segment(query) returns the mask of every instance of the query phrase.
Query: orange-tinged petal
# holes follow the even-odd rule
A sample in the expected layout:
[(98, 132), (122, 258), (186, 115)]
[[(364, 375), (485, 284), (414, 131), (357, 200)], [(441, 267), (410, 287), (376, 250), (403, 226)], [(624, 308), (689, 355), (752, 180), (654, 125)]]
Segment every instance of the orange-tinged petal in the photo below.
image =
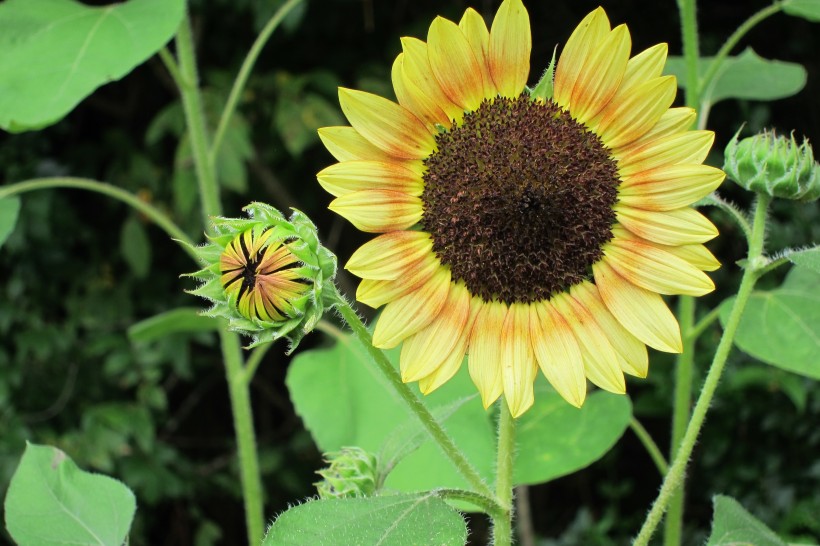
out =
[(465, 110), (470, 111), (476, 110), (484, 98), (484, 85), (480, 66), (469, 43), (459, 27), (453, 22), (437, 16), (429, 28), (428, 37), (428, 54), (431, 68), (442, 89), (451, 100)]
[(668, 110), (663, 114), (655, 125), (646, 133), (635, 141), (627, 143), (619, 147), (613, 147), (613, 156), (619, 157), (628, 153), (633, 148), (640, 148), (658, 139), (686, 132), (694, 123), (697, 117), (697, 113), (694, 109), (687, 107), (676, 107)]
[(585, 123), (602, 110), (612, 98), (620, 86), (627, 64), (631, 48), (631, 38), (626, 25), (619, 25), (593, 50), (586, 61), (583, 69), (576, 79), (572, 92), (569, 108), (574, 118), (581, 123)]
[(391, 190), (419, 197), (423, 191), (423, 177), (424, 167), (421, 161), (417, 160), (403, 161), (398, 160), (388, 161), (353, 160), (334, 164), (324, 169), (317, 174), (317, 178), (321, 186), (328, 192), (336, 197), (364, 190)]
[(654, 140), (638, 148), (630, 148), (629, 152), (615, 157), (618, 161), (620, 175), (622, 178), (664, 166), (683, 164), (699, 164), (704, 161), (714, 141), (714, 133), (710, 131), (689, 131), (684, 133), (672, 135)]
[[(428, 45), (424, 42), (415, 38), (404, 37), (401, 41), (404, 57), (402, 63), (402, 67), (405, 82), (413, 82), (422, 94), (428, 97), (439, 107), (443, 110), (449, 120), (461, 121), (464, 113), (463, 108), (452, 102), (442, 89), (433, 73), (429, 60)], [(444, 126), (450, 128), (450, 121)]]
[(586, 379), (581, 351), (571, 329), (561, 314), (547, 301), (542, 301), (531, 304), (530, 317), (530, 327), (532, 344), (537, 363), (548, 380), (558, 393), (571, 404), (580, 408), (585, 400), (586, 390)]
[(600, 137), (605, 145), (611, 148), (621, 147), (636, 140), (650, 130), (658, 121), (666, 110), (671, 106), (676, 94), (676, 81), (674, 76), (663, 76), (648, 81), (635, 87), (629, 94), (618, 101), (612, 101), (589, 124)]
[(424, 159), (436, 148), (434, 138), (425, 126), (423, 122), (407, 109), (385, 98), (361, 91), (343, 88), (339, 88), (339, 98), (341, 107), (346, 117), (356, 131), (377, 147), (394, 157), (405, 159)]
[(554, 99), (556, 103), (564, 108), (568, 109), (571, 102), (572, 93), (576, 82), (581, 75), (588, 59), (591, 54), (610, 33), (610, 24), (604, 9), (599, 7), (586, 16), (573, 31), (561, 54), (556, 68), (554, 82)]
[(530, 57), (532, 42), (529, 15), (521, 0), (504, 0), (495, 16), (490, 32), (489, 55), (489, 68), (494, 83), (500, 95), (510, 98), (515, 98), (522, 93), (526, 85), (530, 67)]
[(396, 191), (380, 190), (366, 190), (347, 194), (336, 198), (329, 204), (328, 208), (345, 218), (361, 231), (381, 233), (406, 229), (414, 225), (422, 218), (422, 201), (417, 197)]
[(618, 356), (606, 336), (585, 306), (567, 293), (560, 293), (552, 301), (555, 309), (565, 320), (574, 334), (580, 348), (584, 365), (585, 375), (591, 382), (605, 390), (620, 394), (625, 393), (625, 383), (622, 371), (618, 362)]
[(484, 85), (484, 97), (489, 98), (493, 97), (497, 95), (497, 91), (490, 72), (489, 63), (489, 47), (490, 33), (483, 18), (473, 8), (468, 8), (459, 23), (460, 27), (472, 49), (474, 55), (479, 64)]
[(506, 304), (496, 301), (485, 303), (478, 312), (470, 335), (469, 348), (468, 368), (470, 376), (479, 391), (485, 409), (491, 405), (503, 393), (502, 368), (502, 352), (501, 333), (507, 311)]
[(614, 208), (618, 222), (632, 233), (646, 240), (666, 245), (676, 245), (698, 243), (702, 243), (712, 239), (718, 235), (717, 228), (704, 216), (692, 208), (686, 207), (663, 212), (648, 211), (618, 204)]
[(668, 52), (668, 46), (665, 42), (653, 46), (632, 57), (628, 62), (617, 96), (623, 95), (629, 92), (637, 86), (657, 77), (661, 76)]
[(433, 254), (423, 256), (418, 262), (408, 264), (397, 278), (393, 280), (382, 280), (364, 279), (360, 282), (356, 295), (357, 300), (373, 308), (377, 308), (382, 305), (418, 290), (442, 267), (439, 260)]
[(403, 63), (405, 53), (400, 53), (394, 62), (391, 73), (394, 90), (399, 104), (409, 110), (419, 118), (426, 123), (428, 129), (434, 136), (439, 132), (435, 124), (439, 124), (449, 127), (450, 121), (447, 115), (435, 101), (432, 97), (422, 92), (415, 83), (405, 77)]
[(716, 189), (725, 178), (725, 174), (719, 169), (706, 165), (673, 165), (645, 171), (623, 178), (619, 190), (619, 201), (622, 205), (652, 211), (668, 211), (688, 206), (704, 197)]
[(628, 281), (641, 287), (660, 294), (675, 295), (679, 294), (697, 296), (703, 295), (715, 289), (711, 279), (687, 261), (648, 243), (643, 243), (617, 236), (604, 247), (604, 253), (609, 264), (618, 273)]
[(668, 308), (660, 295), (633, 284), (621, 276), (609, 265), (608, 261), (604, 259), (593, 265), (594, 278), (602, 299), (614, 317), (630, 332), (642, 342), (660, 351), (676, 353), (682, 352), (683, 348), (679, 326), (675, 317)]
[[(450, 288), (447, 298), (441, 310), (434, 320), (425, 327), (405, 340), (402, 347), (400, 359), (400, 369), (403, 382), (416, 381), (431, 374), (444, 362), (454, 349), (463, 335), (470, 315), (470, 295), (466, 288), (463, 284), (454, 284)], [(462, 347), (461, 358), (464, 354)]]
[(362, 278), (378, 280), (393, 280), (398, 278), (409, 265), (413, 264), (424, 257), (432, 254), (432, 240), (428, 233), (420, 231), (397, 231), (381, 235), (366, 243), (356, 250), (345, 265), (345, 269)]
[(528, 304), (520, 303), (515, 303), (510, 306), (501, 330), (502, 361), (502, 377), (505, 399), (512, 416), (516, 419), (534, 404), (534, 381), (537, 374), (537, 368), (530, 338), (530, 312)]
[(373, 346), (380, 348), (392, 348), (398, 345), (401, 341), (419, 331), (430, 323), (440, 312), (446, 300), (451, 286), (450, 282), (451, 276), (448, 268), (439, 268), (426, 283), (416, 290), (398, 299), (387, 304), (377, 322), (373, 335)]
[(318, 129), (318, 134), (321, 140), (330, 153), (339, 161), (364, 160), (389, 161), (391, 157), (381, 149), (375, 146), (357, 132), (354, 128), (346, 126), (333, 126)]

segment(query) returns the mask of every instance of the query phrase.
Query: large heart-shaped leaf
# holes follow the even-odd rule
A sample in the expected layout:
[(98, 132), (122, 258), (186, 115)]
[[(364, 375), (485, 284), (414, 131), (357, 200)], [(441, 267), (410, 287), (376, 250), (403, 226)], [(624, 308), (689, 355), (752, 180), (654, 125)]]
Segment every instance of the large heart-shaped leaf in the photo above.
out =
[(6, 0), (0, 4), (0, 127), (13, 132), (40, 128), (58, 121), (94, 90), (107, 82), (120, 79), (163, 47), (174, 35), (181, 21), (185, 4), (184, 0), (131, 0), (100, 7), (91, 7), (69, 0)]
[(800, 17), (813, 22), (820, 22), (820, 0), (786, 0), (783, 4), (783, 11), (790, 15)]
[(736, 500), (727, 496), (718, 495), (713, 498), (714, 511), (712, 532), (706, 546), (786, 546), (785, 542), (776, 535), (765, 525), (743, 508)]
[(788, 259), (794, 264), (811, 269), (820, 274), (820, 247), (813, 247), (804, 250), (796, 251), (788, 255)]

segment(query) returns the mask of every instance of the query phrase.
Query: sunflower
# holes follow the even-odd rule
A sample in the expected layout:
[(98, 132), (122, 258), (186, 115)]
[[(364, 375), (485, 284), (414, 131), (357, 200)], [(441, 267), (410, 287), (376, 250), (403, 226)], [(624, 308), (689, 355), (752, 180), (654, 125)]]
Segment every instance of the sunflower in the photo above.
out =
[(668, 50), (663, 43), (631, 56), (631, 37), (625, 25), (612, 28), (602, 7), (587, 15), (571, 35), (555, 67), (552, 96), (539, 96), (527, 88), (531, 42), (529, 16), (521, 0), (503, 0), (489, 31), (479, 13), (469, 8), (458, 24), (438, 16), (431, 24), (426, 41), (406, 37), (391, 70), (397, 102), (361, 91), (340, 88), (339, 101), (351, 126), (320, 128), (320, 138), (339, 162), (318, 173), (320, 185), (335, 197), (329, 207), (364, 232), (380, 234), (354, 252), (345, 268), (362, 278), (356, 299), (374, 308), (385, 306), (374, 330), (373, 344), (384, 349), (401, 345), (400, 370), (404, 382), (418, 381), (422, 393), (432, 392), (455, 374), (467, 354), (468, 370), (486, 408), (503, 394), (513, 416), (521, 416), (533, 403), (538, 368), (570, 404), (582, 406), (589, 381), (608, 392), (625, 393), (624, 374), (645, 378), (648, 371), (647, 345), (666, 353), (683, 350), (678, 323), (660, 295), (704, 295), (715, 288), (705, 273), (720, 266), (703, 244), (718, 234), (713, 224), (689, 206), (715, 189), (724, 179), (723, 171), (701, 164), (714, 141), (712, 132), (688, 130), (696, 116), (691, 108), (671, 108), (677, 90), (674, 77), (661, 75)]

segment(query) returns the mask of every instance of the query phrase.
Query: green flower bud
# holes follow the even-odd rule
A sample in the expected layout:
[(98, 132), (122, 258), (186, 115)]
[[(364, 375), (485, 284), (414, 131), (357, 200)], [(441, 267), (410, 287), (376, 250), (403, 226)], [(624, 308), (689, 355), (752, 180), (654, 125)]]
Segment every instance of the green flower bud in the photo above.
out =
[(261, 203), (252, 203), (243, 209), (250, 215), (249, 219), (215, 218), (214, 233), (205, 245), (194, 248), (205, 267), (191, 276), (203, 281), (201, 285), (190, 293), (206, 298), (215, 304), (204, 315), (228, 319), (230, 329), (253, 337), (252, 347), (284, 337), (290, 340), (289, 352), (293, 350), (304, 335), (312, 330), (326, 308), (334, 305), (329, 299), (334, 292), (333, 281), (336, 271), (336, 257), (319, 243), (315, 225), (300, 211), (294, 209), (289, 221), (274, 207)]
[(774, 131), (764, 132), (738, 141), (737, 133), (725, 150), (725, 161), (723, 169), (729, 177), (745, 189), (775, 197), (804, 201), (812, 201), (820, 197), (820, 166), (814, 159), (812, 148), (805, 138), (800, 146), (792, 135), (788, 138), (776, 135)]
[(315, 484), (321, 499), (369, 496), (375, 492), (377, 484), (377, 457), (357, 447), (344, 447), (339, 451), (326, 454), (326, 461), (330, 466), (317, 472), (324, 479)]

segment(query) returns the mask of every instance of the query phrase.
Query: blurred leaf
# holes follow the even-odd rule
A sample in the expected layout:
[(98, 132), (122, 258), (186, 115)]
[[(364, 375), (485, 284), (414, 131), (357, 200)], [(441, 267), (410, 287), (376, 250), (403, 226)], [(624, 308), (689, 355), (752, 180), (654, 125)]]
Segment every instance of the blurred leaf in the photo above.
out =
[(245, 162), (252, 157), (253, 152), (248, 125), (241, 116), (234, 115), (228, 125), (216, 159), (216, 171), (222, 186), (239, 193), (244, 193), (247, 189), (247, 171)]
[(608, 452), (623, 434), (628, 426), (632, 413), (630, 400), (626, 396), (597, 391), (588, 396), (582, 408), (574, 408), (552, 389), (543, 388), (536, 393), (534, 406), (519, 419), (516, 429), (516, 441), (517, 445), (514, 478), (515, 484), (536, 484), (552, 480), (579, 470), (595, 462)]
[(820, 272), (820, 246), (811, 248), (795, 252), (788, 255), (789, 260), (796, 265), (808, 268), (819, 274)]
[(218, 321), (213, 318), (199, 315), (201, 308), (183, 307), (164, 312), (134, 324), (129, 328), (127, 333), (129, 338), (132, 342), (146, 342), (158, 339), (174, 333), (187, 332), (201, 332), (215, 330), (219, 327)]
[(730, 391), (744, 391), (755, 387), (763, 389), (769, 392), (781, 392), (790, 399), (799, 412), (805, 411), (809, 392), (808, 383), (804, 378), (777, 368), (763, 364), (748, 363), (734, 370), (732, 374), (727, 374), (725, 388)]
[(0, 127), (13, 132), (40, 128), (58, 121), (98, 87), (110, 81), (120, 79), (163, 47), (174, 35), (182, 18), (185, 2), (181, 0), (136, 0), (99, 7), (91, 7), (69, 0), (7, 0), (0, 5), (0, 87)]
[(812, 22), (820, 22), (820, 0), (788, 0), (783, 3), (783, 11), (790, 15), (800, 17)]
[[(767, 101), (789, 97), (801, 91), (805, 85), (807, 77), (806, 71), (800, 64), (781, 61), (763, 59), (748, 47), (740, 55), (727, 58), (723, 63), (712, 82), (711, 86), (702, 92), (702, 100), (712, 104), (731, 98)], [(665, 73), (676, 75), (679, 88), (686, 88), (686, 69), (684, 59), (678, 56), (668, 57)], [(699, 69), (702, 78), (713, 59), (713, 57), (700, 58)]]
[[(734, 342), (741, 350), (762, 361), (786, 370), (820, 380), (820, 361), (817, 357), (820, 352), (820, 294), (817, 289), (820, 284), (820, 275), (809, 268), (794, 267), (787, 276), (782, 286), (772, 291), (756, 291), (752, 293), (740, 322)], [(720, 305), (720, 319), (725, 328), (734, 300), (733, 296)]]
[(714, 512), (712, 531), (706, 546), (787, 546), (784, 542), (767, 527), (743, 508), (737, 501), (730, 497), (721, 495), (717, 495), (713, 498)]
[(19, 213), (20, 207), (20, 198), (15, 196), (0, 199), (0, 249), (8, 237), (13, 231), (15, 227)]
[(85, 544), (119, 546), (125, 541), (136, 509), (134, 494), (123, 484), (109, 477), (81, 471), (66, 454), (54, 447), (28, 444), (9, 487), (5, 501), (6, 528), (19, 546), (63, 546), (67, 544)]
[(278, 517), (269, 530), (262, 546), (270, 546), (286, 544), (290, 546), (309, 546), (339, 544), (377, 544), (381, 546), (411, 546), (425, 544), (440, 546), (463, 546), (467, 538), (467, 526), (460, 514), (432, 493), (391, 495), (374, 497), (316, 500), (291, 508)]
[(303, 96), (293, 97), (283, 97), (277, 104), (275, 116), (275, 125), (289, 153), (294, 156), (299, 156), (309, 146), (318, 141), (317, 129), (326, 126), (344, 125), (344, 121), (339, 113), (338, 108), (321, 96), (313, 93), (308, 93)]
[(132, 215), (123, 223), (120, 240), (120, 251), (134, 274), (138, 278), (142, 278), (146, 277), (150, 269), (151, 263), (151, 247), (147, 234), (143, 225), (136, 217)]

